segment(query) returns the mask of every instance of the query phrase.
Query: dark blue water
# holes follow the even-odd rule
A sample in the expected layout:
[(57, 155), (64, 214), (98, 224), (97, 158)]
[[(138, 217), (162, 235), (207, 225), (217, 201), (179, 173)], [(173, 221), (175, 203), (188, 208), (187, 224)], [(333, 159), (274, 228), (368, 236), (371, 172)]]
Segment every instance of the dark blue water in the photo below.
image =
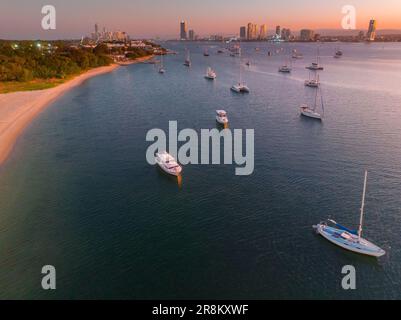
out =
[[(313, 60), (317, 48), (312, 44), (281, 45), (248, 43), (243, 45), (244, 61), (250, 59), (252, 67), (244, 68), (244, 78), (251, 89), (250, 95), (235, 95), (228, 90), (238, 76), (238, 59), (225, 54), (217, 55), (217, 44), (209, 44), (210, 57), (203, 57), (203, 44), (189, 44), (193, 66), (189, 69), (183, 66), (184, 46), (178, 43), (164, 44), (180, 54), (164, 58), (167, 74), (159, 75), (153, 65), (142, 64), (119, 68), (112, 73), (92, 78), (63, 96), (38, 117), (19, 140), (11, 157), (0, 171), (0, 298), (278, 298), (283, 299), (306, 298), (401, 298), (401, 144), (401, 90), (401, 44), (343, 44), (344, 57), (338, 60), (332, 58), (336, 44), (322, 44), (320, 51), (325, 69), (320, 76), (326, 108), (324, 123), (300, 119), (298, 111), (299, 104), (313, 101), (314, 89), (304, 87), (303, 81), (309, 77), (305, 66)], [(185, 165), (181, 187), (145, 161), (145, 152), (150, 143), (145, 141), (146, 132), (153, 128), (168, 129), (168, 120), (177, 120), (179, 128), (215, 128), (214, 111), (223, 108), (229, 113), (230, 128), (255, 129), (255, 172), (250, 176), (236, 176), (231, 165)], [(353, 228), (358, 224), (364, 168), (369, 170), (364, 236), (385, 249), (388, 253), (379, 260), (353, 254), (336, 247), (314, 234), (311, 226), (329, 216)], [(51, 292), (40, 289), (41, 267), (47, 264), (55, 265), (57, 272), (57, 289)], [(341, 288), (341, 267), (352, 264), (357, 272), (357, 290), (346, 291)], [(295, 48), (304, 54), (304, 59), (294, 61), (292, 75), (278, 74), (277, 69), (285, 59), (283, 54)], [(209, 64), (216, 70), (218, 77), (214, 83), (202, 77)], [(267, 57), (266, 50), (281, 50), (272, 57)]]

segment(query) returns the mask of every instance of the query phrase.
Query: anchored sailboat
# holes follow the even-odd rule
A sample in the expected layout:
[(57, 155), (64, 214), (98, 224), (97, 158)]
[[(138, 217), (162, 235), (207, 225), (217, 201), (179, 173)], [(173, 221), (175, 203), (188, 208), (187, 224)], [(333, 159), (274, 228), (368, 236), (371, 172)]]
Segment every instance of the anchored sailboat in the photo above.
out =
[(191, 65), (190, 54), (188, 49), (186, 49), (186, 58), (184, 62), (184, 65), (190, 67)]
[(324, 108), (323, 99), (319, 85), (316, 91), (314, 103), (313, 107), (310, 107), (306, 104), (302, 104), (300, 107), (300, 111), (301, 115), (310, 118), (318, 120), (322, 120), (323, 116), (323, 114), (321, 114), (316, 111), (317, 107), (318, 99), (318, 95), (320, 92), (320, 96), (322, 112), (324, 113)]
[(305, 86), (316, 88), (320, 85), (319, 75), (316, 72), (313, 78), (311, 78), (310, 72), (309, 75), (309, 79), (307, 80), (305, 80)]
[(306, 67), (307, 69), (316, 71), (317, 70), (321, 70), (325, 69), (320, 65), (320, 52), (319, 47), (318, 45), (317, 50), (316, 62), (312, 62), (312, 64), (311, 65)]
[(326, 239), (335, 244), (347, 250), (366, 255), (370, 256), (379, 257), (384, 255), (385, 251), (379, 247), (372, 243), (362, 237), (362, 230), (364, 211), (365, 198), (367, 181), (367, 172), (365, 169), (364, 185), (363, 187), (362, 202), (360, 210), (360, 218), (358, 230), (351, 230), (339, 224), (333, 220), (329, 219), (328, 222), (334, 223), (335, 227), (328, 226), (327, 222), (321, 222), (317, 225), (313, 226), (317, 233), (321, 235)]
[(249, 88), (242, 80), (242, 75), (241, 56), (241, 49), (240, 46), (238, 51), (239, 53), (239, 79), (238, 83), (233, 85), (231, 88), (232, 91), (239, 93), (249, 93)]
[(164, 74), (165, 73), (165, 69), (163, 63), (163, 53), (161, 56), (160, 62), (160, 66), (158, 71), (160, 74)]

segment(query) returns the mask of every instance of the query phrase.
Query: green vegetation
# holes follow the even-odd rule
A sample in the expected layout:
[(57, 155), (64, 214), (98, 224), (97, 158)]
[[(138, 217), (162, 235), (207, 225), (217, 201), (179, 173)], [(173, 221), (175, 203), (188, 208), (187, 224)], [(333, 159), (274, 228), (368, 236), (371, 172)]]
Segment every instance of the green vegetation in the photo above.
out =
[(52, 87), (65, 81), (73, 76), (92, 68), (109, 65), (113, 61), (108, 55), (108, 49), (106, 45), (101, 44), (94, 48), (81, 48), (65, 41), (44, 42), (36, 41), (0, 41), (0, 93), (22, 90), (34, 90)]

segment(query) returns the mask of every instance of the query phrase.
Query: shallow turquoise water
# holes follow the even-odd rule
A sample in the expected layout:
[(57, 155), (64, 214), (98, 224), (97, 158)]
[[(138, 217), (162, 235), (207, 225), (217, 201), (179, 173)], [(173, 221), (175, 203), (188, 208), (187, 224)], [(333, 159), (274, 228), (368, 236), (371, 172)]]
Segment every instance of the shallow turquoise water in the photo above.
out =
[[(181, 43), (166, 43), (167, 47), (179, 51), (178, 55), (165, 57), (166, 74), (159, 75), (153, 65), (132, 65), (89, 80), (63, 96), (37, 118), (19, 140), (11, 157), (0, 171), (0, 298), (289, 298), (401, 298), (401, 166), (401, 92), (399, 86), (401, 75), (401, 44), (343, 44), (344, 58), (332, 59), (335, 44), (324, 44), (321, 48), (323, 71), (320, 76), (325, 104), (325, 122), (319, 123), (299, 118), (298, 105), (313, 100), (313, 89), (303, 87), (303, 81), (309, 77), (305, 66), (313, 60), (316, 48), (313, 44), (280, 45), (247, 43), (243, 46), (244, 60), (251, 60), (251, 66), (244, 68), (244, 78), (251, 89), (250, 95), (235, 95), (228, 90), (238, 75), (238, 59), (216, 52), (219, 45), (209, 44), (210, 57), (202, 56), (204, 44), (190, 44), (193, 66), (189, 69), (183, 66), (184, 48)], [(153, 128), (168, 129), (168, 120), (177, 120), (179, 129), (190, 128), (197, 130), (215, 127), (214, 110), (223, 108), (229, 113), (231, 128), (255, 128), (255, 170), (252, 176), (235, 176), (233, 165), (189, 165), (184, 167), (182, 187), (145, 161), (145, 152), (150, 143), (145, 141), (146, 132)], [(364, 168), (369, 169), (364, 235), (388, 251), (387, 255), (378, 260), (343, 251), (313, 233), (311, 226), (329, 216), (351, 227), (357, 227)], [(278, 74), (277, 68), (285, 60), (282, 53), (267, 58), (266, 51), (282, 48), (284, 52), (295, 47), (304, 54), (305, 59), (294, 61), (292, 75)], [(40, 289), (41, 267), (48, 263), (57, 268), (57, 290), (51, 292)], [(355, 266), (357, 273), (357, 290), (347, 292), (341, 288), (341, 267), (348, 264)], [(203, 76), (208, 65), (216, 69), (218, 76), (215, 82), (206, 81)]]

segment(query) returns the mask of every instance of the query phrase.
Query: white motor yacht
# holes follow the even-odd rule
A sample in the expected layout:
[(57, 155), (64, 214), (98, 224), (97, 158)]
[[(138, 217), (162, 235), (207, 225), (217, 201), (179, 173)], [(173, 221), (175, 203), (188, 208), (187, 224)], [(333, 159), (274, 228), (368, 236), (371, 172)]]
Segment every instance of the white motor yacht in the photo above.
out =
[(168, 153), (165, 151), (157, 153), (156, 154), (156, 158), (155, 160), (157, 165), (164, 171), (169, 174), (174, 176), (178, 176), (180, 175), (182, 171), (182, 167), (178, 164), (174, 157), (173, 157)]

